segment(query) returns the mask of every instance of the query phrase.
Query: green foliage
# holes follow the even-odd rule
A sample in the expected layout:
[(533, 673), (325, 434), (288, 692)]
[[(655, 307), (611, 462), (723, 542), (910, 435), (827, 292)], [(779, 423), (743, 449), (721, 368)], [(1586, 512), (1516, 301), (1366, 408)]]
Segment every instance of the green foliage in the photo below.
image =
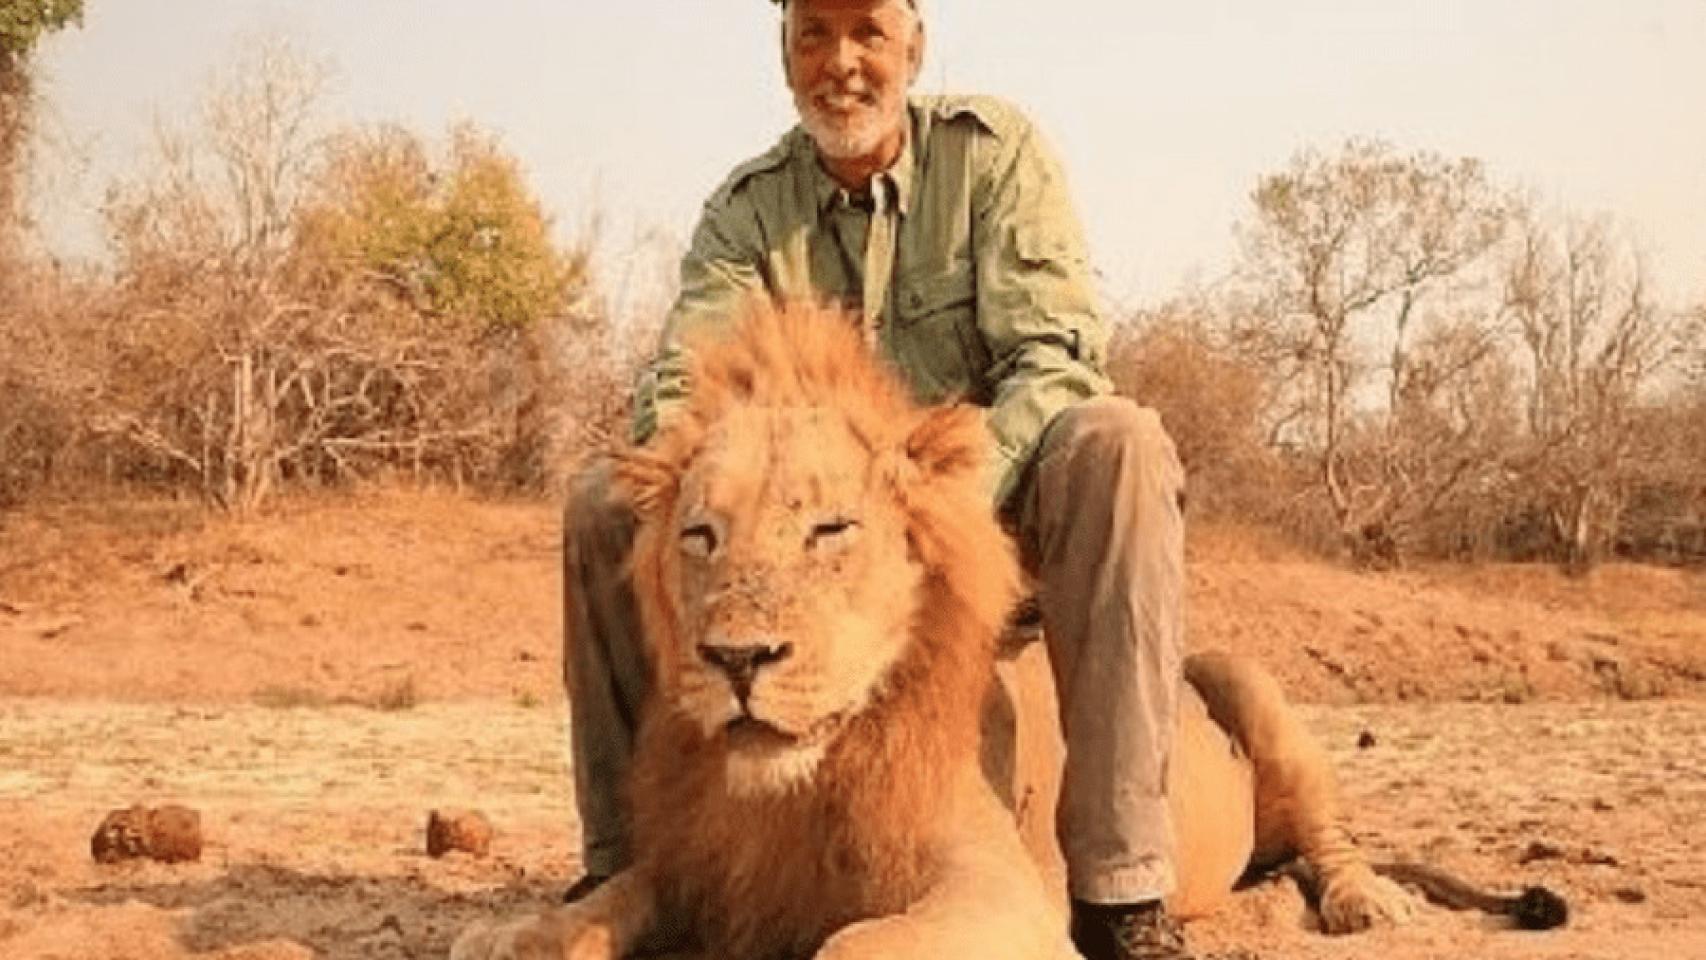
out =
[(332, 145), (326, 165), (298, 222), (298, 249), (303, 263), (325, 283), (352, 281), (377, 285), (438, 322), (474, 334), (525, 329), (567, 310), (586, 282), (585, 256), (560, 250), (551, 241), (549, 220), (529, 190), (518, 165), (488, 136), (465, 124), (453, 130), (447, 157), (436, 163), (418, 136), (392, 126), (347, 135)]
[(84, 6), (83, 0), (0, 0), (0, 68), (8, 67), (12, 60), (27, 57), (40, 37), (44, 34), (74, 23), (81, 23)]

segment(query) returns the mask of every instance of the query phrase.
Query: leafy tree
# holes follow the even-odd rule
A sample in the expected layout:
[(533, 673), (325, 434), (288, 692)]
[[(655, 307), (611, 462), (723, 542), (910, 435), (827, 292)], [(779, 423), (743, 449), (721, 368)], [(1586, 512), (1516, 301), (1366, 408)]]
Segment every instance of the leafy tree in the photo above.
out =
[(446, 158), (436, 163), (419, 137), (397, 127), (384, 127), (343, 135), (332, 144), (315, 192), (299, 217), (298, 248), (304, 264), (326, 284), (353, 279), (383, 288), (438, 325), (475, 335), (523, 331), (566, 311), (585, 288), (587, 266), (585, 255), (559, 249), (550, 238), (550, 221), (530, 192), (517, 163), (489, 136), (466, 124), (453, 129)]
[(84, 6), (83, 0), (0, 0), (0, 68), (10, 67), (13, 63), (27, 57), (41, 36), (70, 24), (81, 22)]
[(16, 215), (16, 185), (22, 162), (20, 156), (28, 131), (31, 88), (28, 59), (42, 35), (81, 21), (84, 0), (0, 0), (0, 253), (14, 227)]

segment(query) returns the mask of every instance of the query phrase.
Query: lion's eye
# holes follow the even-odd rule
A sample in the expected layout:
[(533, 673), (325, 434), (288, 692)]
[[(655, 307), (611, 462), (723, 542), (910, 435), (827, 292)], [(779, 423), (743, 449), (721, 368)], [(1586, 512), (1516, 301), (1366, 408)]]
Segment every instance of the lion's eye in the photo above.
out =
[(847, 518), (836, 518), (836, 519), (814, 525), (806, 541), (806, 548), (811, 549), (833, 546), (847, 542), (859, 526), (857, 521)]
[(691, 525), (683, 529), (680, 535), (680, 545), (683, 552), (696, 557), (708, 557), (715, 552), (718, 542), (717, 535), (714, 528), (709, 524), (700, 523)]

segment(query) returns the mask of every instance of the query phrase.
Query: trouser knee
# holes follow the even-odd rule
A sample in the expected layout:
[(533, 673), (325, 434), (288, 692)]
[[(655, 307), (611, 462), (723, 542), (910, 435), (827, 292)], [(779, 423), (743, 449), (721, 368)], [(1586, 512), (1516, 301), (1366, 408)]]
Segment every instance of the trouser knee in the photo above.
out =
[[(1063, 431), (1062, 441), (1106, 455), (1122, 454), (1139, 464), (1173, 464), (1177, 462), (1176, 448), (1156, 411), (1120, 396), (1105, 396), (1091, 399), (1063, 411), (1053, 429)], [(1122, 458), (1109, 456), (1110, 461)]]
[(613, 471), (609, 464), (600, 462), (579, 473), (571, 482), (563, 513), (565, 559), (572, 563), (596, 562), (603, 558), (624, 559), (633, 537), (635, 523), (631, 507), (614, 492)]
[(1184, 476), (1175, 445), (1156, 410), (1138, 405), (1126, 397), (1106, 396), (1089, 399), (1062, 412), (1049, 428), (1051, 436), (1045, 437), (1045, 450), (1070, 449), (1069, 461), (1075, 470), (1089, 470), (1098, 474), (1097, 484), (1109, 490), (1128, 483), (1158, 488), (1158, 492), (1170, 493), (1181, 510), (1184, 505)]

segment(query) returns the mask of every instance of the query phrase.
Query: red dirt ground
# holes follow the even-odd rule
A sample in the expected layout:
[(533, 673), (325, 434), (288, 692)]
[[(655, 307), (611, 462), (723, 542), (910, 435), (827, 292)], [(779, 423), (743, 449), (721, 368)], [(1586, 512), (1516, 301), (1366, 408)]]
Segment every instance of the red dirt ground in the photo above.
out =
[[(287, 504), (240, 521), (168, 504), (37, 507), (0, 521), (0, 958), (122, 960), (441, 957), (455, 931), (476, 917), (544, 901), (573, 873), (576, 830), (566, 765), (559, 674), (555, 511), (533, 504), (483, 504), (449, 494), (393, 493)], [(1543, 568), (1489, 566), (1364, 575), (1312, 561), (1243, 533), (1211, 530), (1193, 537), (1190, 609), (1192, 646), (1233, 648), (1259, 657), (1283, 679), (1339, 762), (1361, 836), (1376, 855), (1425, 856), (1486, 884), (1550, 883), (1571, 898), (1577, 914), (1565, 931), (1529, 935), (1432, 907), (1415, 926), (1347, 939), (1318, 935), (1291, 881), (1271, 881), (1243, 895), (1228, 914), (1192, 925), (1196, 944), (1278, 958), (1706, 958), (1706, 863), (1692, 829), (1706, 814), (1706, 574), (1614, 565), (1575, 581)], [(202, 811), (208, 850), (199, 864), (96, 866), (87, 840), (106, 810), (135, 803), (184, 802)], [(430, 860), (421, 850), (426, 814), (436, 806), (482, 809), (498, 829), (490, 858)]]

